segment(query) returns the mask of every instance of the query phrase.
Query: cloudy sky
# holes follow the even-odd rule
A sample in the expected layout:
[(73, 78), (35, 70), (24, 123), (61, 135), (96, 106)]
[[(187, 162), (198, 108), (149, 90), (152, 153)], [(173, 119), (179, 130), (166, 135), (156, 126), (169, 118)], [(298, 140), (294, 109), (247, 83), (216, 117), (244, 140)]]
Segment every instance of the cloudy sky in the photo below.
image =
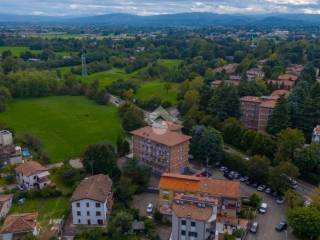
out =
[(24, 14), (57, 16), (66, 15), (93, 15), (109, 13), (129, 13), (141, 15), (147, 15), (171, 13), (184, 12), (204, 12), (227, 13), (253, 14), (258, 13), (273, 13), (277, 12), (290, 13), (316, 13), (320, 14), (320, 0), (194, 0), (107, 0), (0, 0), (0, 13)]

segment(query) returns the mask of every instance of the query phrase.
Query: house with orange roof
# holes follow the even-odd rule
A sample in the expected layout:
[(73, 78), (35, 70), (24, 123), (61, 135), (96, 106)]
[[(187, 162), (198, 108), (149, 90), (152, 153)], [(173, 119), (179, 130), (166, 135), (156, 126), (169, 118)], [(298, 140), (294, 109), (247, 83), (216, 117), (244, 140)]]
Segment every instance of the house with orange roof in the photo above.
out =
[(36, 237), (39, 233), (37, 218), (38, 218), (38, 213), (24, 213), (22, 214), (17, 214), (9, 215), (5, 220), (2, 226), (0, 233), (3, 240), (14, 240), (21, 239), (25, 236), (29, 234), (31, 234)]
[(159, 126), (148, 126), (132, 131), (133, 155), (138, 160), (151, 167), (154, 173), (161, 174), (165, 172), (182, 173), (186, 172), (189, 165), (189, 144), (191, 137), (183, 134), (178, 131), (180, 129), (180, 125), (170, 123)]
[(184, 175), (180, 174), (166, 173), (161, 176), (159, 184), (159, 209), (163, 214), (171, 216), (172, 212), (171, 208), (173, 201), (177, 194), (194, 195), (200, 197), (208, 197), (217, 199), (219, 208), (219, 214), (227, 215), (231, 216), (236, 217), (236, 214), (240, 207), (240, 186), (239, 182), (234, 182), (232, 181), (215, 179), (193, 176)]
[(39, 163), (35, 161), (27, 161), (25, 162), (20, 164), (15, 168), (16, 178), (17, 184), (19, 188), (25, 189), (27, 190), (35, 188), (37, 189), (41, 189), (51, 184), (51, 180), (49, 178), (50, 173), (49, 172), (47, 168), (43, 166)]

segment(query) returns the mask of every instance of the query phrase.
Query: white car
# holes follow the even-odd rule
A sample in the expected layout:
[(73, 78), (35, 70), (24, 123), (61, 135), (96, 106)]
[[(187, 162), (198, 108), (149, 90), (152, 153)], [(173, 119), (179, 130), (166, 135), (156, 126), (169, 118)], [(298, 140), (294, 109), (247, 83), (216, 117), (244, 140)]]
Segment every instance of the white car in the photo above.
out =
[(151, 203), (150, 202), (147, 206), (146, 210), (147, 214), (152, 214), (153, 212), (153, 204)]
[(259, 212), (259, 213), (263, 214), (267, 212), (268, 205), (266, 204), (268, 203), (261, 203), (261, 204), (258, 210)]

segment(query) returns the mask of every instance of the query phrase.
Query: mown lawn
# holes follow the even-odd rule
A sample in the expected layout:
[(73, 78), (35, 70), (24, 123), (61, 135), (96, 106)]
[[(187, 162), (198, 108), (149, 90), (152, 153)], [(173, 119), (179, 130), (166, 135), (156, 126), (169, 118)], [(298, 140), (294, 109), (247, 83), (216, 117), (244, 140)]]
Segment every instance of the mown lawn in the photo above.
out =
[(117, 137), (122, 130), (118, 119), (117, 110), (114, 106), (102, 106), (95, 103), (84, 97), (74, 97), (66, 96), (64, 97), (51, 97), (32, 99), (24, 99), (13, 101), (9, 106), (6, 112), (0, 114), (0, 122), (14, 129), (18, 136), (28, 133), (35, 135), (42, 141), (44, 149), (49, 155), (52, 163), (67, 159), (79, 157), (87, 145), (104, 141), (108, 141), (112, 143), (116, 142)]
[(128, 80), (130, 77), (134, 76), (135, 72), (128, 74), (126, 73), (124, 69), (114, 68), (113, 68), (110, 70), (92, 74), (83, 79), (85, 80), (84, 81), (89, 83), (94, 81), (97, 80), (100, 82), (100, 88), (104, 88), (109, 85), (113, 83), (115, 81), (120, 79), (124, 80)]
[(20, 204), (15, 203), (11, 209), (10, 213), (25, 213), (38, 212), (38, 219), (43, 227), (48, 223), (50, 219), (55, 219), (63, 217), (66, 213), (68, 209), (70, 204), (69, 202), (69, 198), (65, 197), (56, 197), (58, 198), (41, 199), (43, 198), (31, 199), (26, 199), (25, 203), (20, 205)]
[(165, 89), (165, 86), (166, 82), (155, 80), (153, 81), (142, 83), (138, 90), (136, 94), (136, 98), (140, 100), (145, 100), (153, 96), (155, 96), (159, 97), (163, 100), (165, 100), (171, 102), (172, 104), (176, 104), (176, 100), (178, 89), (178, 84), (172, 83), (170, 84), (171, 86), (169, 90)]
[(1, 46), (0, 49), (0, 54), (1, 54), (5, 51), (10, 50), (12, 54), (12, 55), (16, 56), (20, 56), (20, 54), (24, 52), (29, 51), (35, 54), (41, 53), (43, 51), (39, 50), (30, 50), (30, 48), (28, 47), (19, 47), (5, 46)]
[(182, 60), (178, 59), (161, 59), (157, 61), (159, 62), (159, 64), (165, 67), (170, 68), (177, 66), (182, 63)]

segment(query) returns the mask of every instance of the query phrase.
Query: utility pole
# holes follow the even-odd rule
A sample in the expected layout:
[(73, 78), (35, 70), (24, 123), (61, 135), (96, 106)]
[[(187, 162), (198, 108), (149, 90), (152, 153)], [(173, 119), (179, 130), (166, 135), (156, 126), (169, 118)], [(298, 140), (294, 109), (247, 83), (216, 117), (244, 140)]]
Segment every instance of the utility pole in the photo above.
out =
[(87, 71), (86, 58), (85, 54), (85, 50), (83, 48), (81, 56), (82, 66), (82, 77), (86, 77), (88, 75)]

